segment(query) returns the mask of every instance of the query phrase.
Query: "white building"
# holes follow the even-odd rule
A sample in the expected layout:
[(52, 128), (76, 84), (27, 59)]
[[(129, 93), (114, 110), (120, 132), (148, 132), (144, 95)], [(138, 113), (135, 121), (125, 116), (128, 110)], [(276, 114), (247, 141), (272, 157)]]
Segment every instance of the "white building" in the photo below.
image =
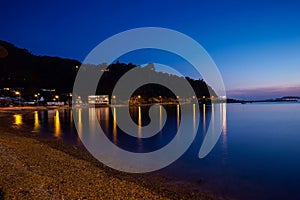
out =
[(108, 105), (109, 103), (109, 96), (107, 95), (92, 95), (88, 96), (88, 103), (91, 105)]

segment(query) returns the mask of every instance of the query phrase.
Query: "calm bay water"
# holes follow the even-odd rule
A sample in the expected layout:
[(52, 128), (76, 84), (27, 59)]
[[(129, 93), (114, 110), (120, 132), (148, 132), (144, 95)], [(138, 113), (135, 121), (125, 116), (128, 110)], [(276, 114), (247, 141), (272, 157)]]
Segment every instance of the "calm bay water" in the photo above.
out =
[[(193, 143), (186, 153), (174, 163), (159, 172), (180, 180), (196, 183), (201, 187), (225, 196), (237, 199), (300, 199), (300, 103), (279, 103), (261, 104), (231, 104), (199, 105), (200, 111), (200, 120), (198, 132)], [(118, 110), (122, 107), (110, 108), (106, 107), (93, 109), (94, 108), (79, 109), (75, 111), (69, 110), (59, 110), (37, 111), (28, 114), (14, 115), (10, 118), (1, 118), (1, 123), (17, 129), (25, 129), (42, 136), (57, 138), (73, 145), (82, 146), (75, 127), (73, 120), (81, 120), (81, 115), (95, 113), (108, 138), (115, 144), (129, 151), (138, 152), (149, 152), (161, 148), (172, 140), (180, 123), (180, 113), (176, 105), (166, 107), (168, 114), (167, 122), (160, 132), (150, 139), (134, 138), (124, 133), (119, 129), (113, 116), (118, 116)], [(216, 145), (207, 157), (199, 160), (198, 155), (209, 121), (213, 122), (215, 109), (220, 109), (223, 116), (223, 131)], [(150, 122), (146, 107), (135, 107), (130, 110), (133, 120), (138, 124), (144, 125)], [(160, 117), (162, 107), (157, 106), (157, 116)], [(182, 116), (195, 120), (192, 112), (190, 116)], [(73, 112), (76, 112), (77, 119), (73, 119)]]

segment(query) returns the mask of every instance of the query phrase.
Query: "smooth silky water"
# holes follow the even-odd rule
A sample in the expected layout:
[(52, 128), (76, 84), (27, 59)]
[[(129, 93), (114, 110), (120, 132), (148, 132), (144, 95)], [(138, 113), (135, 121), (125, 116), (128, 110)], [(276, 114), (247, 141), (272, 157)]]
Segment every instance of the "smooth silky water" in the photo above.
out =
[[(300, 199), (300, 103), (264, 103), (258, 104), (221, 104), (205, 105), (199, 104), (200, 119), (198, 131), (195, 140), (183, 156), (174, 163), (158, 172), (181, 181), (194, 183), (195, 185), (222, 195), (238, 199)], [(181, 117), (186, 117), (196, 122), (194, 112), (196, 112), (192, 104), (190, 104), (192, 111), (190, 116), (180, 116), (179, 106), (175, 105), (166, 106), (168, 117), (165, 125), (158, 123), (161, 129), (155, 136), (146, 139), (131, 137), (117, 127), (118, 111), (123, 107), (79, 108), (73, 111), (68, 109), (62, 110), (35, 111), (31, 113), (13, 115), (8, 118), (1, 117), (1, 126), (9, 126), (15, 129), (29, 130), (32, 134), (37, 134), (46, 137), (56, 138), (74, 146), (83, 147), (78, 134), (88, 134), (76, 130), (73, 120), (77, 120), (80, 130), (81, 115), (97, 115), (98, 121), (89, 121), (91, 129), (99, 123), (112, 143), (126, 150), (134, 152), (149, 152), (163, 147), (172, 140), (180, 124)], [(214, 123), (215, 109), (220, 109), (223, 131), (214, 149), (203, 159), (198, 158), (199, 150), (209, 123)], [(137, 107), (130, 107), (131, 118), (139, 125), (149, 124), (148, 107)], [(155, 106), (156, 117), (161, 118), (163, 106)], [(75, 119), (72, 112), (76, 112)]]

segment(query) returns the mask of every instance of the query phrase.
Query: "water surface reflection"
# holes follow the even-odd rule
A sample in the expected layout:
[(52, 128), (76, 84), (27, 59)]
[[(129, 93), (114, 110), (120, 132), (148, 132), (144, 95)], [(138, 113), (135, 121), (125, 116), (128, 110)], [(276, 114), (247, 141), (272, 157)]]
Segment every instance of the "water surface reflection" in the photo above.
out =
[(22, 116), (21, 114), (15, 114), (14, 117), (14, 124), (19, 126), (20, 125), (24, 124), (23, 123)]
[(56, 110), (54, 116), (54, 136), (56, 137), (60, 137), (62, 133), (60, 121), (60, 119), (59, 115), (60, 115), (58, 110)]
[[(245, 105), (229, 104), (204, 104), (199, 106), (200, 112), (200, 121), (197, 135), (193, 143), (186, 153), (172, 165), (160, 171), (168, 176), (197, 183), (202, 179), (201, 186), (217, 193), (228, 194), (238, 199), (292, 199), (300, 199), (299, 189), (300, 171), (300, 160), (296, 158), (300, 157), (300, 122), (300, 104), (250, 104)], [(82, 132), (83, 123), (87, 123), (92, 128), (101, 126), (107, 137), (113, 143), (126, 150), (134, 152), (150, 152), (161, 148), (170, 142), (174, 137), (180, 125), (180, 119), (185, 118), (193, 122), (191, 129), (195, 126), (195, 108), (194, 104), (189, 104), (190, 114), (180, 114), (180, 106), (164, 106), (168, 115), (165, 125), (161, 124), (162, 118), (163, 106), (155, 106), (153, 114), (159, 119), (157, 126), (161, 127), (161, 131), (153, 137), (147, 138), (135, 138), (123, 132), (118, 126), (117, 121), (122, 107), (107, 108), (90, 108), (73, 110), (76, 114), (73, 119), (71, 110), (61, 110), (35, 111), (31, 113), (10, 115), (10, 118), (0, 118), (2, 126), (21, 128), (48, 137), (52, 137), (74, 145), (82, 146), (78, 135), (84, 136), (90, 134)], [(209, 155), (203, 159), (198, 159), (198, 153), (209, 124), (214, 124), (217, 118), (221, 119), (222, 133), (216, 145)], [(146, 125), (150, 121), (148, 113), (149, 108), (143, 106), (130, 108), (130, 114), (134, 122), (138, 125)], [(96, 119), (85, 122), (82, 121), (84, 115)], [(73, 120), (78, 122), (77, 132), (74, 126)], [(141, 137), (143, 129), (138, 129)], [(93, 134), (88, 136), (92, 138)]]

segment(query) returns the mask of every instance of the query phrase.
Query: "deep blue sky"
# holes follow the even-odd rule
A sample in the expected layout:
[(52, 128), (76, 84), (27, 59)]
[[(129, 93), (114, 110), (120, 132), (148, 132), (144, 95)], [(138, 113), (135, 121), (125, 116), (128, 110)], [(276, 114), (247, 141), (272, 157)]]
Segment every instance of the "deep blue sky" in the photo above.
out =
[[(180, 1), (170, 0), (145, 1), (141, 0), (121, 1), (112, 0), (108, 1), (51, 1), (47, 3), (38, 0), (26, 1), (1, 1), (1, 20), (0, 39), (8, 41), (19, 47), (25, 48), (38, 55), (49, 55), (72, 58), (82, 61), (92, 49), (102, 41), (115, 34), (133, 28), (151, 26), (170, 28), (181, 32), (193, 38), (203, 46), (215, 61), (222, 75), (228, 92), (228, 96), (244, 98), (254, 98), (271, 97), (285, 95), (300, 95), (300, 1), (274, 0), (270, 1), (256, 0), (234, 1), (228, 0)], [(141, 64), (140, 58), (131, 61), (137, 64)], [(193, 76), (193, 72), (186, 69), (187, 75)]]

